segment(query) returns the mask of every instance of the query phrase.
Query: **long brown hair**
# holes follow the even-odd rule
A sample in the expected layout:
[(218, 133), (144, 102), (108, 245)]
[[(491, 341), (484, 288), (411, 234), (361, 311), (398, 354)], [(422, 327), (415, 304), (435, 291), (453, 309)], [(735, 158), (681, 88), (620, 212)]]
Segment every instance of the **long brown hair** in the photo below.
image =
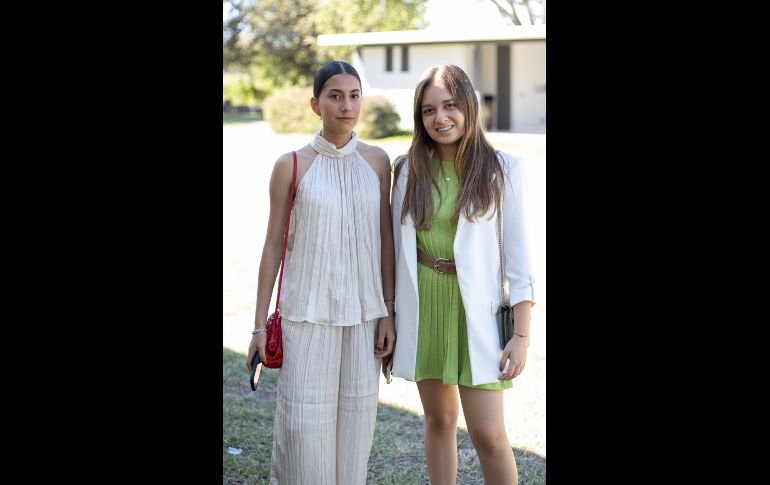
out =
[[(454, 162), (455, 170), (459, 177), (459, 191), (452, 220), (457, 221), (461, 212), (469, 221), (484, 215), (493, 204), (500, 199), (503, 171), (494, 149), (486, 139), (479, 115), (479, 103), (467, 74), (460, 67), (450, 64), (444, 64), (427, 69), (415, 89), (414, 104), (414, 133), (408, 153), (408, 179), (404, 196), (401, 219), (403, 224), (406, 214), (410, 214), (416, 228), (425, 230), (430, 227), (434, 212), (431, 186), (436, 186), (433, 177), (433, 166), (432, 159), (437, 147), (424, 127), (422, 119), (422, 101), (425, 88), (432, 83), (442, 84), (448, 89), (465, 118), (465, 133), (460, 139)], [(396, 179), (403, 163), (396, 163)], [(498, 183), (493, 183), (492, 173), (494, 175)]]

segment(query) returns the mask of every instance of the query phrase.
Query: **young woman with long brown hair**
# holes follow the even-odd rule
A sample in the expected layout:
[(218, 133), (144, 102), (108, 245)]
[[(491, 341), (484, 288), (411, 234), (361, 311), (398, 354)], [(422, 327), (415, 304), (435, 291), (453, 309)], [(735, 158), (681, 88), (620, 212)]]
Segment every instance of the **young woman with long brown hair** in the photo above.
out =
[[(530, 267), (524, 220), (524, 175), (521, 161), (508, 153), (496, 152), (487, 141), (479, 117), (479, 103), (467, 74), (457, 66), (446, 64), (427, 69), (416, 88), (414, 102), (414, 136), (407, 156), (396, 159), (391, 205), (396, 257), (396, 327), (398, 342), (393, 355), (392, 375), (416, 382), (425, 414), (425, 452), (431, 485), (455, 484), (457, 469), (457, 444), (458, 390), (470, 436), (479, 458), (486, 484), (514, 484), (518, 481), (516, 464), (504, 425), (503, 390), (512, 387), (511, 380), (523, 372), (529, 341), (530, 308), (534, 301), (533, 279)], [(504, 257), (504, 278), (509, 286), (507, 300), (513, 307), (514, 323), (513, 336), (501, 351), (495, 313), (501, 306), (501, 250)], [(498, 234), (498, 217), (502, 217), (502, 234)]]

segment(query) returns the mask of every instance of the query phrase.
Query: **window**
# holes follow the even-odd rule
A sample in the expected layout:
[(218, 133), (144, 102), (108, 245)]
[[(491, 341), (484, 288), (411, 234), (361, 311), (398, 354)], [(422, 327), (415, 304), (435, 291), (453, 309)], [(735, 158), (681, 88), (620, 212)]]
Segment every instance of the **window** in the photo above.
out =
[(408, 50), (408, 46), (402, 46), (401, 55), (401, 71), (405, 72), (409, 70), (408, 63), (409, 65)]
[(385, 67), (386, 72), (392, 72), (393, 70), (393, 56), (392, 47), (388, 46), (386, 48), (386, 69)]

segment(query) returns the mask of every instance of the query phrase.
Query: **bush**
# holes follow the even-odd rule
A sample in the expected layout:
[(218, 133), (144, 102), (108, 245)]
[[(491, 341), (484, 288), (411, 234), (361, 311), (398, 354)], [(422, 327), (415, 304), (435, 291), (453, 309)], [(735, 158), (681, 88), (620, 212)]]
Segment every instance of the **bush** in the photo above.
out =
[[(312, 96), (312, 87), (287, 87), (275, 91), (265, 99), (263, 106), (265, 118), (276, 133), (297, 133), (314, 134), (321, 126), (321, 122), (310, 107), (309, 100)], [(384, 96), (373, 96), (365, 98), (361, 114), (355, 130), (359, 137), (367, 139), (376, 139), (403, 133), (399, 128), (400, 118), (393, 105)]]
[(374, 139), (400, 134), (400, 116), (396, 111), (394, 105), (383, 96), (378, 95), (376, 96), (366, 97), (356, 131), (361, 138)]
[(257, 106), (267, 93), (264, 90), (260, 89), (252, 82), (247, 74), (241, 73), (223, 73), (223, 103), (229, 103), (234, 106), (248, 106), (252, 107)]
[(322, 127), (318, 117), (311, 109), (309, 100), (312, 96), (312, 87), (289, 87), (276, 90), (266, 98), (263, 104), (263, 112), (266, 119), (275, 133), (298, 133), (313, 134)]

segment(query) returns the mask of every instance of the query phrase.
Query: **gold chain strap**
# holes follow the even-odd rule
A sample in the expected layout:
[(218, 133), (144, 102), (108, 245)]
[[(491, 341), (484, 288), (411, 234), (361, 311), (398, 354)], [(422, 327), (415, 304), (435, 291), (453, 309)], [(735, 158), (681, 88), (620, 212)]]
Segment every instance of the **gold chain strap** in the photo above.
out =
[[(500, 292), (501, 296), (500, 301), (501, 305), (505, 305), (504, 296), (504, 277), (503, 258), (502, 239), (501, 214), (500, 201), (496, 199), (497, 217), (498, 241), (499, 245), (500, 267)], [(499, 196), (502, 197), (502, 192)]]

